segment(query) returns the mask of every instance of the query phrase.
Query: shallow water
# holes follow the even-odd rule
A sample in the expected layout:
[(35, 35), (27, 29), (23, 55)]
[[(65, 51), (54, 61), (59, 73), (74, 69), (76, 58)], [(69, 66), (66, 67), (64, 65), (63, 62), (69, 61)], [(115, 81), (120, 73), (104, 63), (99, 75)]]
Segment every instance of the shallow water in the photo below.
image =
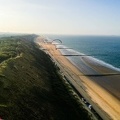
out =
[[(48, 36), (52, 39), (51, 40), (56, 38), (60, 38), (58, 39), (62, 40), (62, 45), (58, 46), (60, 47), (64, 47), (62, 46), (64, 45), (68, 47), (68, 48), (72, 48), (77, 51), (81, 54), (83, 53), (84, 54), (89, 55), (94, 58), (96, 58), (96, 60), (105, 64), (112, 67), (112, 66), (118, 68), (120, 68), (120, 37), (118, 36), (70, 36), (54, 35), (50, 35)], [(64, 49), (60, 50), (63, 52), (64, 51), (65, 53), (65, 50)]]
[[(93, 37), (93, 40), (91, 36), (90, 39), (87, 35), (87, 37), (75, 37), (77, 36), (68, 37), (64, 36), (66, 37), (63, 37), (63, 43), (61, 44), (56, 44), (56, 48), (60, 50), (60, 51), (66, 58), (70, 60), (72, 64), (73, 64), (80, 70), (82, 74), (89, 77), (90, 79), (91, 80), (95, 82), (105, 89), (113, 95), (118, 99), (120, 100), (120, 37)], [(67, 39), (70, 38), (69, 40)]]

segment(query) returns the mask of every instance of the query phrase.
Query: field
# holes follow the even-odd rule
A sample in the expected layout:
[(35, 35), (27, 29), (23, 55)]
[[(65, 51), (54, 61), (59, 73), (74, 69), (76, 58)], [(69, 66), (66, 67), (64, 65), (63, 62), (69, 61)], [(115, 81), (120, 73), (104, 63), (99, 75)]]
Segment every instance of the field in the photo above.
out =
[(49, 56), (39, 49), (38, 47), (33, 41), (36, 37), (36, 35), (26, 35), (24, 36), (15, 36), (0, 38), (0, 117), (6, 120), (61, 120), (89, 120), (91, 119), (89, 114), (88, 113), (81, 104), (77, 102), (73, 95), (71, 94), (68, 86), (63, 82), (62, 78), (58, 72), (59, 71), (52, 61), (50, 60)]

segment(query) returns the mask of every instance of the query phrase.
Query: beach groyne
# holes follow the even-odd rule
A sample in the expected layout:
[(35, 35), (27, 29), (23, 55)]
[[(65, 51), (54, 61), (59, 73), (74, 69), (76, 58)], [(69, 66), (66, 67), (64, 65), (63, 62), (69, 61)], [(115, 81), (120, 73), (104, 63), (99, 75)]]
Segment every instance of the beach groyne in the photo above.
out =
[[(74, 85), (80, 93), (84, 94), (83, 95), (89, 103), (93, 106), (94, 106), (95, 110), (103, 119), (108, 120), (112, 119), (117, 120), (119, 120), (120, 117), (119, 110), (120, 101), (117, 99), (109, 92), (102, 86), (100, 85), (95, 81), (90, 78), (94, 78), (93, 77), (96, 79), (104, 77), (119, 76), (119, 73), (114, 73), (113, 71), (109, 70), (105, 67), (103, 65), (102, 69), (97, 66), (100, 66), (93, 61), (92, 62), (92, 63), (87, 60), (87, 65), (95, 71), (99, 72), (101, 74), (96, 74), (99, 76), (94, 76), (94, 74), (84, 74), (76, 67), (77, 65), (75, 66), (69, 61), (65, 57), (64, 55), (63, 57), (58, 49), (57, 51), (55, 45), (49, 44), (42, 44), (43, 47), (47, 49), (47, 53), (49, 53), (52, 57), (54, 60), (58, 62), (61, 67), (62, 65), (62, 70), (64, 74), (68, 74), (69, 72), (68, 78), (72, 78), (71, 83), (72, 81), (72, 85)], [(107, 71), (106, 73), (104, 72)], [(86, 70), (88, 70), (87, 68)], [(111, 75), (110, 73), (111, 71)], [(86, 65), (86, 62), (85, 63)]]

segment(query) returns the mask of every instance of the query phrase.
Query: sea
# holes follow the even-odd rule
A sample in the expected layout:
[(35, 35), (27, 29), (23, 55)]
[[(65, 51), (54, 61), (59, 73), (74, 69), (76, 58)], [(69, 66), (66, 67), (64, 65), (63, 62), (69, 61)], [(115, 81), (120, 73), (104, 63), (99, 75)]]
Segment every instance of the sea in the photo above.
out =
[[(101, 64), (106, 65), (106, 66), (116, 70), (120, 71), (120, 36), (89, 36), (71, 35), (46, 35), (47, 39), (50, 41), (56, 40), (54, 42), (58, 43), (59, 44), (55, 47), (62, 48), (68, 48), (66, 49), (59, 49), (63, 55), (64, 54), (65, 54), (67, 50), (67, 53), (76, 55), (77, 54), (89, 56), (93, 59)], [(62, 44), (61, 42), (62, 40)]]

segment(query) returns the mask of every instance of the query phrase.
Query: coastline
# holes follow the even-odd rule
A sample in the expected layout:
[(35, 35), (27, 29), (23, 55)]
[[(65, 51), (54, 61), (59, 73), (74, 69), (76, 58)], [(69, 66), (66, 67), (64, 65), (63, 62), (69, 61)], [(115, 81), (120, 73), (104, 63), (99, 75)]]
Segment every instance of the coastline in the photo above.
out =
[[(45, 49), (47, 53), (51, 55), (51, 56), (54, 60), (55, 61), (60, 65), (61, 69), (62, 72), (70, 78), (72, 78), (70, 82), (74, 85), (79, 92), (90, 102), (93, 107), (103, 119), (108, 120), (112, 119), (115, 120), (120, 120), (120, 101), (117, 99), (106, 90), (104, 89), (99, 85), (95, 82), (91, 80), (90, 81), (90, 77), (82, 76), (83, 75), (78, 68), (71, 63), (65, 56), (61, 56), (61, 54), (59, 50), (56, 50), (54, 45), (52, 44), (47, 44), (43, 42), (44, 41), (40, 39), (42, 38), (38, 38), (37, 41), (37, 43)], [(90, 63), (87, 63), (92, 67), (94, 67), (95, 66)], [(96, 68), (98, 69), (97, 66)], [(99, 70), (101, 71), (100, 68)]]

